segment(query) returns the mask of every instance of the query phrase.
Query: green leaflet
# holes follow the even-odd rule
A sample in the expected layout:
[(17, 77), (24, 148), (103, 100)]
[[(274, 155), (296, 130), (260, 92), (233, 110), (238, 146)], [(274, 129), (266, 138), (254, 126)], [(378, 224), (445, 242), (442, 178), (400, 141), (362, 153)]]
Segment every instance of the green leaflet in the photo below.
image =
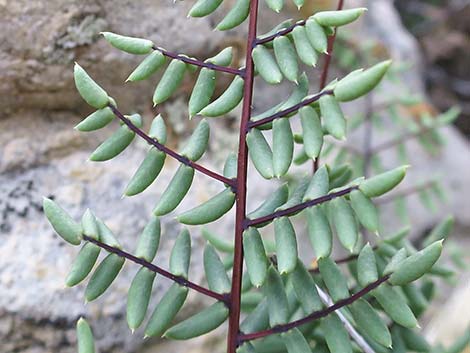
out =
[(175, 209), (183, 199), (186, 195), (190, 188), (193, 180), (194, 174), (194, 169), (188, 166), (184, 165), (180, 165), (178, 169), (167, 187), (163, 193), (158, 203), (153, 211), (155, 215), (160, 216), (167, 214)]
[(280, 69), (283, 74), (289, 81), (297, 83), (298, 82), (299, 70), (297, 59), (297, 55), (294, 46), (290, 40), (287, 36), (281, 36), (274, 39), (273, 44), (274, 52), (276, 60)]
[(95, 216), (94, 215), (91, 211), (92, 210), (87, 209), (83, 215), (82, 218), (81, 222), (82, 228), (82, 233), (87, 236), (97, 240), (99, 240), (99, 231)]
[(315, 67), (318, 60), (318, 54), (314, 49), (308, 38), (306, 30), (304, 26), (297, 26), (292, 32), (293, 39), (298, 56), (301, 61), (305, 64), (309, 66)]
[(132, 82), (144, 80), (148, 78), (159, 69), (166, 63), (166, 58), (159, 50), (155, 50), (146, 57), (134, 70), (128, 77), (125, 82)]
[(365, 287), (370, 284), (378, 280), (378, 273), (374, 251), (368, 242), (362, 249), (358, 256), (357, 263), (357, 267), (358, 281), (361, 286)]
[(93, 334), (91, 328), (87, 322), (84, 318), (80, 318), (77, 322), (76, 326), (76, 330), (78, 347), (78, 353), (95, 353), (95, 347)]
[(164, 337), (177, 340), (184, 340), (199, 336), (209, 332), (220, 326), (225, 321), (229, 314), (229, 311), (223, 302), (218, 302), (205, 309), (193, 316), (183, 321), (172, 327), (165, 332)]
[(413, 281), (421, 277), (432, 268), (432, 267), (440, 257), (442, 250), (442, 240), (433, 243), (422, 250), (410, 256), (401, 262), (400, 263), (390, 277), (390, 283), (393, 285), (403, 285)]
[(199, 160), (207, 149), (209, 139), (210, 131), (210, 127), (206, 119), (202, 119), (198, 125), (182, 150), (180, 154), (184, 156), (193, 161)]
[(286, 174), (292, 162), (294, 146), (293, 134), (291, 128), (289, 119), (278, 119), (273, 122), (273, 147), (272, 151), (273, 157), (273, 166), (274, 176), (278, 178)]
[(304, 106), (299, 111), (302, 126), (303, 138), (304, 149), (307, 156), (312, 159), (316, 159), (320, 153), (323, 142), (323, 130), (321, 124), (320, 119), (315, 109), (309, 106)]
[(360, 299), (350, 306), (351, 312), (356, 323), (360, 330), (364, 332), (374, 340), (380, 344), (385, 347), (391, 347), (392, 343), (391, 335), (386, 324), (382, 320), (375, 310), (365, 299)]
[(197, 80), (193, 88), (191, 96), (188, 104), (188, 108), (190, 117), (193, 117), (209, 104), (215, 90), (216, 84), (216, 72), (208, 68), (202, 68), (200, 72)]
[(282, 280), (278, 272), (271, 266), (269, 267), (267, 279), (265, 283), (265, 291), (267, 299), (269, 316), (269, 323), (271, 327), (287, 323), (289, 318), (288, 302), (286, 294)]
[(228, 241), (223, 240), (219, 235), (214, 233), (205, 227), (203, 227), (201, 231), (201, 233), (205, 240), (209, 242), (213, 247), (219, 251), (229, 253), (233, 253), (234, 251), (234, 244)]
[(82, 98), (91, 106), (97, 109), (101, 109), (108, 105), (109, 101), (109, 98), (107, 94), (86, 72), (78, 63), (75, 63), (74, 70), (74, 78), (76, 87), (79, 92)]
[(331, 95), (326, 94), (322, 96), (319, 100), (320, 108), (325, 128), (331, 136), (332, 135), (334, 138), (342, 140), (345, 139), (346, 133), (346, 121), (344, 117), (340, 107), (336, 99)]
[(125, 193), (126, 196), (133, 196), (142, 192), (151, 185), (158, 176), (163, 168), (166, 157), (165, 153), (159, 150), (152, 146), (148, 151), (146, 156), (138, 168), (129, 182), (126, 188)]
[(288, 209), (289, 208), (297, 205), (301, 203), (309, 184), (310, 178), (306, 177), (299, 181), (295, 188), (289, 197), (288, 201), (284, 204), (276, 209), (275, 211)]
[(124, 151), (131, 143), (135, 137), (135, 133), (129, 129), (126, 125), (122, 126), (101, 144), (97, 147), (90, 157), (90, 160), (95, 162), (106, 161), (111, 159), (115, 157)]
[(213, 246), (209, 244), (207, 244), (204, 251), (204, 267), (207, 281), (210, 289), (216, 292), (221, 293), (229, 293), (231, 289), (231, 284), (226, 272), (223, 264)]
[(256, 69), (259, 74), (267, 83), (272, 84), (278, 84), (282, 81), (283, 77), (279, 67), (274, 58), (268, 49), (262, 45), (259, 45), (254, 48), (252, 52), (252, 56), (254, 63)]
[(208, 15), (215, 11), (220, 5), (221, 4), (223, 0), (198, 0), (192, 7), (189, 12), (189, 16), (194, 17), (203, 17)]
[(312, 352), (308, 343), (306, 339), (297, 327), (293, 329), (281, 334), (281, 338), (282, 338), (286, 346), (288, 353), (310, 353)]
[(375, 206), (370, 199), (366, 196), (359, 190), (353, 190), (350, 194), (351, 205), (360, 223), (367, 229), (378, 235), (379, 223), (379, 217), (378, 212)]
[[(292, 92), (289, 96), (287, 100), (282, 103), (279, 108), (277, 108), (275, 112), (281, 111), (290, 108), (295, 105), (299, 103), (307, 96), (309, 88), (309, 81), (307, 76), (304, 71), (300, 76), (297, 84), (294, 88)], [(297, 113), (292, 113), (285, 116), (288, 117), (295, 115)]]
[(99, 234), (99, 240), (104, 243), (110, 246), (115, 248), (120, 249), (122, 248), (120, 243), (119, 242), (115, 237), (113, 233), (105, 223), (98, 218), (95, 217), (95, 221), (98, 228)]
[(161, 336), (170, 325), (172, 321), (183, 305), (187, 297), (188, 292), (188, 288), (179, 285), (174, 283), (165, 294), (155, 308), (150, 318), (145, 330), (145, 336), (148, 337)]
[(247, 142), (249, 155), (252, 162), (256, 169), (263, 178), (267, 179), (271, 179), (273, 176), (273, 157), (271, 149), (261, 131), (257, 129), (251, 129), (251, 131), (247, 134), (246, 141)]
[(299, 11), (304, 4), (305, 0), (293, 0), (294, 3), (297, 7)]
[(443, 239), (446, 239), (452, 231), (452, 230), (454, 226), (454, 217), (450, 215), (451, 216), (448, 216), (442, 221), (433, 228), (431, 232), (427, 235), (423, 242), (423, 246), (427, 246), (431, 244), (436, 241)]
[(368, 69), (363, 71), (360, 71), (353, 75), (350, 75), (344, 78), (337, 83), (334, 89), (334, 95), (338, 101), (351, 101), (369, 92), (379, 83), (391, 64), (391, 60), (388, 60), (375, 65)]
[(243, 245), (245, 262), (247, 271), (251, 282), (255, 287), (259, 287), (263, 285), (266, 279), (269, 261), (266, 255), (266, 251), (260, 234), (256, 228), (250, 227), (243, 233)]
[(64, 210), (56, 203), (52, 200), (48, 198), (43, 198), (43, 209), (46, 216), (49, 222), (52, 226), (56, 233), (66, 241), (73, 245), (79, 245), (81, 242), (81, 238), (82, 230), (80, 225), (72, 219), (68, 213)]
[(341, 353), (352, 353), (352, 348), (350, 340), (347, 332), (344, 326), (341, 321), (337, 315), (333, 313), (322, 319), (320, 324), (322, 329), (324, 333), (325, 339), (328, 346), (330, 352)]
[(179, 215), (176, 218), (178, 222), (189, 225), (198, 225), (213, 222), (221, 217), (231, 209), (235, 201), (236, 196), (229, 187), (202, 204)]
[(320, 258), (318, 261), (319, 271), (333, 301), (336, 302), (340, 300), (345, 299), (349, 297), (349, 291), (346, 278), (342, 274), (340, 269), (336, 263), (328, 257), (326, 258)]
[(307, 210), (307, 221), (308, 227), (307, 229), (309, 238), (314, 251), (317, 258), (324, 258), (330, 256), (332, 249), (332, 234), (330, 226), (327, 218), (320, 206), (316, 206)]
[(256, 351), (253, 346), (250, 342), (245, 342), (237, 349), (237, 353), (256, 353)]
[(173, 93), (179, 88), (183, 80), (187, 67), (185, 63), (179, 60), (172, 60), (168, 66), (165, 72), (161, 78), (154, 92), (153, 96), (153, 100), (154, 106), (163, 102), (170, 98)]
[(388, 171), (365, 180), (359, 185), (359, 189), (368, 197), (375, 197), (380, 196), (391, 190), (401, 182), (405, 176), (408, 166), (402, 166), (389, 171)]
[(103, 32), (101, 33), (110, 44), (116, 48), (120, 50), (124, 51), (128, 53), (140, 55), (147, 54), (151, 52), (153, 46), (153, 42), (149, 40), (145, 39), (119, 35), (114, 33), (108, 32)]
[(223, 175), (227, 178), (231, 179), (236, 178), (237, 174), (237, 163), (238, 163), (236, 154), (234, 153), (230, 153), (227, 158), (224, 165), (223, 171)]
[(76, 285), (85, 279), (92, 269), (95, 264), (97, 259), (100, 252), (100, 247), (92, 243), (87, 243), (83, 245), (83, 246), (77, 256), (66, 279), (65, 283), (67, 287), (71, 287)]
[(355, 8), (351, 9), (336, 11), (325, 11), (314, 13), (313, 18), (322, 26), (328, 26), (333, 27), (342, 26), (353, 22), (363, 14), (368, 9), (364, 8)]
[(148, 262), (152, 262), (156, 255), (159, 245), (160, 241), (161, 229), (160, 219), (157, 217), (153, 217), (150, 221), (145, 227), (140, 236), (135, 254), (135, 256), (143, 259)]
[(265, 1), (269, 8), (278, 13), (281, 11), (284, 5), (284, 0), (265, 0)]
[(376, 298), (376, 299), (384, 310), (392, 320), (401, 325), (406, 327), (413, 328), (418, 325), (417, 321), (413, 313), (407, 304), (405, 300), (394, 288), (389, 286), (385, 284), (383, 284), (370, 293)]
[[(258, 37), (259, 40), (264, 39), (279, 32), (280, 31), (289, 27), (293, 24), (292, 19), (289, 19), (285, 20), (267, 32), (259, 36)], [(265, 45), (268, 45), (273, 43), (271, 42), (267, 42), (269, 43), (265, 43)]]
[(288, 197), (288, 189), (287, 184), (283, 184), (277, 189), (269, 195), (267, 199), (256, 209), (248, 214), (247, 217), (252, 220), (261, 217), (265, 216), (274, 212), (275, 210), (286, 202)]
[(312, 178), (310, 182), (303, 198), (302, 202), (313, 200), (323, 196), (327, 195), (329, 190), (329, 177), (327, 169), (325, 166), (321, 166), (315, 173)]
[(255, 309), (248, 314), (242, 322), (240, 326), (240, 330), (245, 333), (250, 333), (259, 331), (265, 329), (269, 326), (269, 322), (268, 303), (267, 299), (264, 299), (257, 305)]
[(222, 66), (228, 66), (232, 63), (233, 59), (233, 48), (231, 47), (227, 47), (221, 51), (216, 55), (206, 60), (207, 62)]
[(123, 265), (124, 265), (125, 259), (113, 253), (111, 253), (100, 263), (92, 275), (89, 281), (85, 291), (85, 296), (87, 303), (97, 298), (104, 293), (107, 289), (112, 283), (119, 273)]
[(110, 107), (105, 107), (94, 112), (88, 116), (73, 128), (82, 132), (87, 132), (96, 130), (102, 128), (110, 123), (115, 117), (113, 112)]
[(356, 243), (358, 238), (358, 234), (357, 223), (353, 213), (353, 211), (348, 202), (342, 197), (338, 197), (331, 201), (330, 205), (332, 209), (333, 217), (333, 223), (335, 227), (337, 235), (341, 243), (346, 250), (353, 252)]
[(170, 255), (170, 272), (176, 276), (180, 276), (184, 278), (188, 278), (188, 274), (191, 256), (191, 240), (189, 232), (187, 229), (183, 229), (180, 233), (176, 239)]
[(157, 274), (144, 267), (141, 267), (134, 278), (128, 291), (127, 304), (127, 321), (129, 328), (133, 331), (141, 325), (145, 317), (149, 303), (154, 280)]
[(404, 293), (414, 314), (418, 317), (423, 313), (428, 306), (428, 301), (424, 295), (421, 288), (414, 284), (415, 283), (411, 283), (401, 287)]
[(383, 275), (387, 275), (393, 273), (401, 262), (406, 259), (407, 255), (407, 252), (405, 248), (403, 248), (394, 254), (390, 261), (386, 266), (383, 272)]
[(318, 24), (318, 22), (311, 18), (306, 21), (305, 27), (308, 38), (313, 48), (317, 51), (321, 53), (327, 53), (327, 37), (324, 30), (322, 26)]
[(409, 351), (418, 352), (428, 352), (432, 349), (423, 336), (419, 334), (415, 331), (407, 328), (400, 328), (401, 336), (404, 342), (406, 347)]
[(321, 310), (323, 306), (312, 277), (308, 271), (300, 260), (298, 260), (297, 265), (295, 269), (290, 275), (290, 276), (295, 294), (302, 307), (304, 314), (308, 315), (313, 312)]
[(234, 6), (227, 14), (224, 18), (216, 27), (219, 30), (223, 31), (232, 29), (244, 22), (247, 18), (249, 14), (250, 4), (250, 0), (238, 0)]
[(240, 76), (236, 76), (232, 82), (223, 94), (214, 101), (204, 108), (200, 113), (201, 115), (209, 117), (218, 117), (228, 113), (234, 109), (241, 101), (243, 97), (244, 81)]
[(167, 139), (166, 127), (165, 122), (163, 118), (159, 113), (152, 121), (149, 131), (148, 135), (153, 138), (157, 140), (160, 144), (164, 145), (166, 143)]
[(292, 272), (296, 268), (298, 253), (296, 236), (294, 228), (288, 217), (283, 217), (274, 219), (274, 229), (276, 245), (276, 252), (278, 264), (278, 269), (281, 275)]

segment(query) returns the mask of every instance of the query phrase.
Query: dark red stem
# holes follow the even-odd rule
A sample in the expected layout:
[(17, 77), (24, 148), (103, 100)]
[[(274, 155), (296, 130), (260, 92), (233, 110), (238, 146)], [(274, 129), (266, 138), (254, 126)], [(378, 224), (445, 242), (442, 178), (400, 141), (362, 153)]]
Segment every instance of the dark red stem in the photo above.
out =
[(271, 214), (251, 220), (249, 219), (246, 220), (245, 228), (268, 222), (280, 217), (286, 216), (290, 216), (306, 208), (314, 206), (348, 194), (352, 191), (358, 188), (358, 186), (353, 186), (340, 191), (323, 196), (310, 201), (304, 202), (289, 208), (282, 210), (277, 211)]
[(246, 69), (245, 73), (244, 92), (242, 112), (239, 134), (239, 139), (236, 193), (236, 206), (235, 239), (234, 261), (232, 276), (232, 284), (230, 300), (230, 307), (229, 324), (227, 344), (227, 353), (235, 353), (239, 344), (239, 326), (241, 306), (241, 293), (243, 269), (243, 234), (246, 215), (247, 174), (248, 152), (246, 141), (246, 136), (251, 115), (251, 110), (253, 94), (254, 74), (254, 64), (251, 55), (256, 39), (258, 12), (258, 0), (250, 0), (250, 7), (249, 26), (246, 52), (245, 65)]
[(208, 176), (212, 178), (222, 182), (230, 186), (235, 189), (235, 180), (226, 178), (224, 176), (210, 170), (197, 163), (192, 161), (173, 150), (160, 143), (155, 139), (151, 137), (144, 132), (136, 126), (120, 112), (117, 108), (112, 105), (109, 105), (110, 108), (117, 117), (126, 124), (129, 128), (143, 139), (149, 144), (155, 147), (166, 154), (177, 160), (181, 163), (191, 167)]
[(236, 69), (228, 67), (217, 65), (207, 62), (206, 62), (183, 55), (175, 53), (159, 47), (154, 46), (153, 49), (159, 51), (164, 55), (173, 59), (179, 60), (184, 62), (188, 64), (194, 65), (211, 69), (215, 71), (223, 72), (231, 74), (236, 75), (244, 76), (245, 71), (242, 69)]
[(311, 321), (320, 319), (344, 307), (353, 303), (370, 292), (389, 279), (389, 275), (387, 275), (370, 284), (348, 298), (339, 301), (323, 310), (314, 312), (311, 314), (301, 319), (282, 325), (277, 326), (266, 330), (253, 333), (245, 334), (240, 335), (240, 341), (243, 342), (261, 338), (273, 334), (285, 332), (291, 329), (305, 324)]
[(145, 267), (151, 271), (161, 275), (183, 286), (187, 287), (207, 296), (223, 302), (227, 304), (229, 300), (228, 295), (217, 293), (194, 283), (181, 276), (177, 276), (149, 262), (135, 256), (122, 250), (108, 245), (90, 237), (83, 235), (83, 240), (93, 243), (109, 252), (129, 260), (144, 267)]
[(290, 107), (280, 111), (268, 117), (259, 120), (253, 121), (248, 122), (248, 129), (263, 125), (272, 121), (279, 118), (282, 118), (292, 113), (294, 113), (303, 107), (311, 104), (320, 99), (324, 95), (330, 95), (334, 92), (330, 90), (326, 90), (312, 96), (311, 98), (305, 99), (299, 103)]

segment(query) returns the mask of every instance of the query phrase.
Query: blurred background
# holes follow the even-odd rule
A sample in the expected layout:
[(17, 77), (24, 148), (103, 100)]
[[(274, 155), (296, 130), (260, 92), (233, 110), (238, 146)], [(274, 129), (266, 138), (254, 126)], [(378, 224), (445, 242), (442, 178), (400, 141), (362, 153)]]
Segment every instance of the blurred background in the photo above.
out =
[[(114, 97), (123, 111), (142, 113), (147, 126), (157, 111), (167, 117), (170, 145), (175, 148), (186, 139), (196, 122), (188, 122), (186, 104), (195, 77), (188, 78), (176, 96), (156, 110), (152, 109), (151, 98), (158, 75), (142, 83), (124, 84), (125, 79), (141, 59), (112, 49), (99, 35), (99, 31), (110, 31), (149, 39), (169, 50), (201, 58), (212, 56), (224, 47), (234, 46), (237, 66), (243, 62), (247, 26), (223, 34), (212, 30), (225, 11), (204, 19), (187, 19), (186, 15), (193, 1), (117, 0), (52, 0), (46, 1), (0, 0), (0, 228), (0, 353), (22, 352), (29, 353), (75, 352), (75, 320), (83, 314), (92, 321), (101, 352), (199, 352), (216, 351), (221, 339), (215, 336), (193, 340), (188, 344), (141, 339), (142, 332), (131, 335), (125, 322), (125, 294), (136, 268), (128, 264), (112, 289), (95, 303), (83, 304), (83, 286), (65, 290), (64, 280), (77, 249), (64, 245), (46, 223), (41, 207), (42, 196), (54, 197), (77, 219), (88, 206), (117, 233), (125, 248), (133, 250), (137, 235), (146, 223), (152, 208), (178, 165), (172, 162), (147, 193), (133, 198), (121, 199), (124, 187), (145, 154), (146, 145), (138, 140), (117, 159), (103, 164), (92, 163), (87, 160), (90, 153), (113, 129), (87, 134), (79, 133), (72, 128), (91, 111), (75, 91), (72, 74), (73, 64), (76, 60)], [(465, 265), (448, 281), (442, 281), (439, 297), (424, 317), (423, 329), (430, 342), (447, 345), (464, 333), (470, 322), (470, 273), (467, 266), (470, 256), (470, 195), (468, 188), (470, 169), (470, 20), (470, 2), (466, 0), (396, 0), (346, 1), (346, 6), (365, 6), (370, 9), (361, 22), (340, 32), (330, 78), (339, 77), (358, 64), (356, 50), (362, 50), (364, 42), (378, 60), (391, 56), (401, 70), (396, 82), (374, 94), (374, 102), (381, 103), (404, 89), (425, 99), (405, 107), (407, 116), (436, 116), (454, 106), (459, 106), (462, 112), (454, 125), (440, 130), (444, 143), (431, 153), (413, 140), (407, 146), (412, 166), (404, 190), (432, 178), (439, 179), (447, 197), (430, 208), (416, 195), (410, 195), (405, 213), (413, 236), (416, 240), (451, 213), (456, 218), (452, 241)], [(211, 148), (201, 161), (214, 169), (220, 169), (228, 152), (236, 149), (239, 111), (234, 111), (226, 119), (211, 121)], [(280, 16), (262, 7), (258, 32), (266, 32), (283, 19), (307, 17), (317, 10), (335, 8), (336, 0), (306, 0), (306, 5), (299, 13), (290, 3)], [(254, 105), (255, 113), (276, 104), (288, 95), (291, 87), (269, 88), (261, 84), (257, 88)], [(203, 201), (217, 190), (218, 185), (198, 174), (196, 184), (180, 208)], [(252, 173), (249, 179), (253, 209), (272, 189)], [(383, 213), (387, 229), (400, 229), (404, 221), (391, 205)], [(202, 238), (195, 237), (192, 276), (196, 281), (200, 275)], [(163, 221), (164, 237), (175, 237), (180, 227), (169, 217)], [(230, 239), (233, 223), (229, 216), (215, 226), (218, 232)], [(395, 137), (397, 132), (383, 127), (374, 138), (377, 144)], [(166, 267), (170, 246), (163, 241), (156, 262)], [(352, 115), (367, 109), (367, 100), (360, 100), (345, 109)], [(203, 304), (200, 297), (190, 296), (190, 303), (181, 315), (186, 315)], [(393, 167), (397, 164), (395, 155), (384, 153), (380, 162)], [(312, 92), (316, 91), (320, 69), (310, 72)], [(155, 284), (155, 297), (159, 296), (168, 283), (162, 279)], [(352, 137), (352, 145), (363, 145), (361, 133)], [(224, 0), (225, 10), (230, 8), (231, 0)]]

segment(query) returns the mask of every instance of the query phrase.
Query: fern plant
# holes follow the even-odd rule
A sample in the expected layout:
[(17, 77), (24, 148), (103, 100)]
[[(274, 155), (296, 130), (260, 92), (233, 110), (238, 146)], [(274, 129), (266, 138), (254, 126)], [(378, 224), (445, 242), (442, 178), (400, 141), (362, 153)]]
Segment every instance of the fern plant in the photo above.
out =
[[(199, 71), (188, 105), (189, 116), (200, 121), (185, 145), (179, 152), (168, 147), (164, 116), (155, 116), (147, 133), (142, 129), (143, 119), (139, 114), (125, 115), (114, 100), (76, 63), (74, 70), (76, 87), (85, 101), (97, 110), (76, 126), (77, 130), (85, 132), (97, 130), (118, 119), (122, 125), (91, 154), (91, 161), (110, 160), (126, 149), (137, 135), (150, 145), (148, 153), (124, 191), (127, 196), (139, 194), (152, 184), (164, 167), (167, 158), (175, 158), (181, 165), (165, 188), (133, 252), (124, 249), (108, 226), (88, 209), (79, 224), (51, 199), (44, 199), (44, 211), (56, 232), (71, 245), (83, 245), (66, 280), (67, 286), (74, 286), (89, 278), (85, 291), (86, 301), (96, 300), (109, 288), (127, 260), (140, 268), (130, 285), (127, 297), (127, 322), (133, 331), (145, 322), (156, 274), (174, 282), (151, 312), (145, 325), (145, 336), (184, 340), (207, 334), (228, 321), (226, 353), (245, 352), (381, 352), (428, 351), (429, 347), (417, 330), (419, 317), (432, 295), (432, 281), (428, 273), (439, 272), (436, 266), (448, 228), (431, 233), (423, 250), (414, 249), (403, 231), (367, 244), (360, 235), (363, 229), (379, 234), (380, 228), (377, 209), (373, 200), (395, 188), (405, 176), (407, 166), (399, 166), (367, 178), (350, 173), (348, 165), (320, 163), (324, 145), (345, 139), (348, 127), (340, 105), (366, 95), (380, 83), (391, 63), (386, 61), (356, 70), (328, 84), (328, 74), (337, 28), (352, 23), (364, 13), (364, 8), (343, 10), (343, 1), (339, 2), (337, 11), (317, 12), (304, 21), (282, 23), (263, 35), (257, 35), (258, 0), (238, 0), (217, 26), (217, 30), (230, 30), (249, 20), (245, 66), (232, 68), (232, 48), (226, 48), (214, 57), (202, 60), (171, 52), (148, 40), (104, 32), (104, 37), (114, 47), (131, 54), (147, 56), (126, 80), (133, 82), (146, 79), (159, 70), (165, 70), (153, 94), (153, 105), (162, 104), (176, 92), (187, 74)], [(183, 212), (177, 210), (176, 220), (186, 226), (174, 242), (168, 269), (152, 264), (160, 244), (160, 219), (177, 209), (191, 187), (195, 171), (220, 182), (221, 191), (205, 202)], [(221, 172), (209, 169), (198, 163), (209, 145), (210, 119), (222, 117), (242, 103), (238, 151), (228, 156)], [(204, 227), (202, 233), (207, 241), (203, 254), (206, 286), (190, 280), (191, 228), (214, 222), (234, 207), (236, 212), (233, 242), (225, 241)], [(284, 101), (256, 116), (252, 114), (254, 82), (255, 76), (275, 86), (285, 79), (293, 84), (292, 94)], [(260, 205), (253, 208), (247, 197), (248, 165), (252, 165), (263, 178), (286, 180)], [(176, 324), (174, 318), (184, 305), (189, 289), (211, 298), (215, 303)], [(312, 267), (298, 257), (298, 240), (303, 236), (291, 221), (294, 216), (305, 220), (316, 261)], [(290, 176), (295, 142), (302, 143), (303, 160), (312, 163), (314, 173), (298, 178)], [(82, 317), (77, 324), (78, 348), (80, 353), (95, 353), (92, 329)], [(223, 0), (197, 0), (188, 14), (193, 17), (210, 16), (221, 4)], [(318, 90), (312, 94), (304, 68), (312, 69), (323, 54), (325, 58)], [(214, 100), (215, 84), (219, 73), (232, 75), (232, 81), (222, 94)], [(332, 259), (333, 237), (349, 255), (341, 259)], [(284, 0), (265, 0), (272, 10), (279, 12), (284, 4)], [(294, 134), (291, 124), (296, 115), (300, 116), (302, 130)], [(108, 254), (94, 269), (102, 249)], [(231, 261), (221, 261), (221, 252), (230, 255)], [(424, 276), (426, 281), (421, 287), (414, 282)], [(275, 242), (266, 239), (272, 229)], [(294, 0), (296, 6), (303, 6), (303, 0)], [(339, 264), (348, 262), (348, 272)], [(271, 132), (271, 143), (266, 137)]]

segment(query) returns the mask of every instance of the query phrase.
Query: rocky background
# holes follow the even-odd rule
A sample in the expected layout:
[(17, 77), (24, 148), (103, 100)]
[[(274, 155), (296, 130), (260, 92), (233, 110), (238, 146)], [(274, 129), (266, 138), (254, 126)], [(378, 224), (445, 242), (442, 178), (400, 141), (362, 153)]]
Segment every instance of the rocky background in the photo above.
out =
[[(0, 353), (22, 352), (26, 353), (75, 352), (74, 322), (81, 314), (91, 317), (101, 353), (150, 352), (164, 351), (170, 353), (188, 350), (188, 345), (158, 341), (141, 341), (142, 332), (131, 335), (125, 323), (125, 294), (136, 267), (128, 264), (111, 291), (95, 303), (83, 304), (83, 287), (65, 290), (63, 282), (77, 249), (67, 246), (56, 237), (45, 221), (41, 208), (41, 196), (55, 197), (77, 219), (88, 206), (118, 234), (125, 248), (132, 250), (139, 231), (144, 226), (154, 204), (178, 165), (171, 162), (155, 184), (144, 195), (120, 200), (124, 187), (146, 151), (146, 145), (138, 140), (123, 155), (112, 161), (102, 164), (87, 162), (88, 155), (110, 130), (86, 135), (73, 131), (73, 126), (90, 111), (75, 91), (72, 78), (73, 61), (78, 61), (115, 98), (123, 111), (142, 113), (148, 125), (152, 116), (151, 95), (158, 77), (136, 84), (125, 84), (124, 80), (137, 63), (139, 58), (113, 50), (98, 34), (104, 30), (149, 38), (166, 49), (205, 58), (230, 45), (234, 45), (239, 61), (243, 56), (245, 33), (241, 30), (222, 34), (211, 30), (218, 15), (204, 20), (185, 19), (191, 1), (182, 2), (143, 0), (130, 1), (88, 0), (46, 1), (0, 0), (0, 187)], [(389, 0), (370, 1), (368, 17), (360, 27), (360, 35), (374, 36), (384, 44), (394, 59), (411, 61), (414, 65), (406, 81), (417, 91), (429, 90), (437, 110), (468, 98), (468, 66), (447, 65), (454, 79), (431, 80), (427, 64), (440, 60), (427, 54), (434, 47), (419, 37), (421, 45), (404, 29), (398, 13)], [(469, 180), (470, 151), (467, 140), (454, 127), (443, 130), (448, 142), (438, 157), (429, 157), (417, 146), (412, 145), (413, 169), (407, 181), (412, 184), (424, 176), (441, 175), (450, 194), (448, 203), (441, 207), (438, 214), (431, 214), (411, 198), (413, 232), (417, 237), (448, 213), (455, 213), (457, 221), (456, 239), (469, 250), (470, 207), (466, 184)], [(457, 289), (445, 289), (444, 304), (432, 310), (425, 328), (431, 341), (448, 343), (468, 326), (469, 318), (461, 313), (470, 312), (468, 301), (470, 273), (461, 275)], [(202, 161), (211, 167), (220, 170), (225, 155), (236, 147), (237, 111), (222, 121), (212, 121), (211, 148)], [(185, 103), (191, 88), (189, 79), (177, 96), (158, 110), (169, 118), (170, 140), (174, 148), (184, 141), (194, 122), (188, 123)], [(198, 174), (194, 187), (180, 209), (202, 201), (217, 190), (218, 185)], [(157, 263), (167, 266), (170, 240), (176, 236), (180, 226), (166, 216)], [(261, 109), (282, 99), (287, 90), (269, 91), (260, 85), (257, 92), (255, 109)], [(271, 190), (254, 174), (250, 179), (250, 195), (254, 208)], [(202, 239), (195, 233), (191, 278), (197, 280), (200, 272)], [(216, 350), (217, 338), (200, 338), (189, 343), (191, 352)], [(444, 49), (436, 52), (438, 58), (445, 54), (448, 61), (458, 60), (460, 49), (468, 54), (468, 35), (455, 54)], [(264, 10), (259, 31), (267, 30), (280, 20), (271, 13)], [(231, 234), (231, 217), (227, 217), (215, 226), (220, 234)], [(203, 304), (198, 296), (191, 296), (190, 304), (182, 316)], [(159, 278), (156, 282), (155, 297), (168, 285), (168, 281)], [(398, 4), (403, 15), (410, 17), (405, 5), (417, 1), (403, 1)], [(329, 1), (312, 1), (308, 8), (331, 5)], [(453, 28), (451, 38), (443, 31), (441, 42), (458, 37)], [(440, 104), (443, 95), (441, 91), (455, 98)], [(300, 15), (286, 11), (283, 17), (296, 17)]]

